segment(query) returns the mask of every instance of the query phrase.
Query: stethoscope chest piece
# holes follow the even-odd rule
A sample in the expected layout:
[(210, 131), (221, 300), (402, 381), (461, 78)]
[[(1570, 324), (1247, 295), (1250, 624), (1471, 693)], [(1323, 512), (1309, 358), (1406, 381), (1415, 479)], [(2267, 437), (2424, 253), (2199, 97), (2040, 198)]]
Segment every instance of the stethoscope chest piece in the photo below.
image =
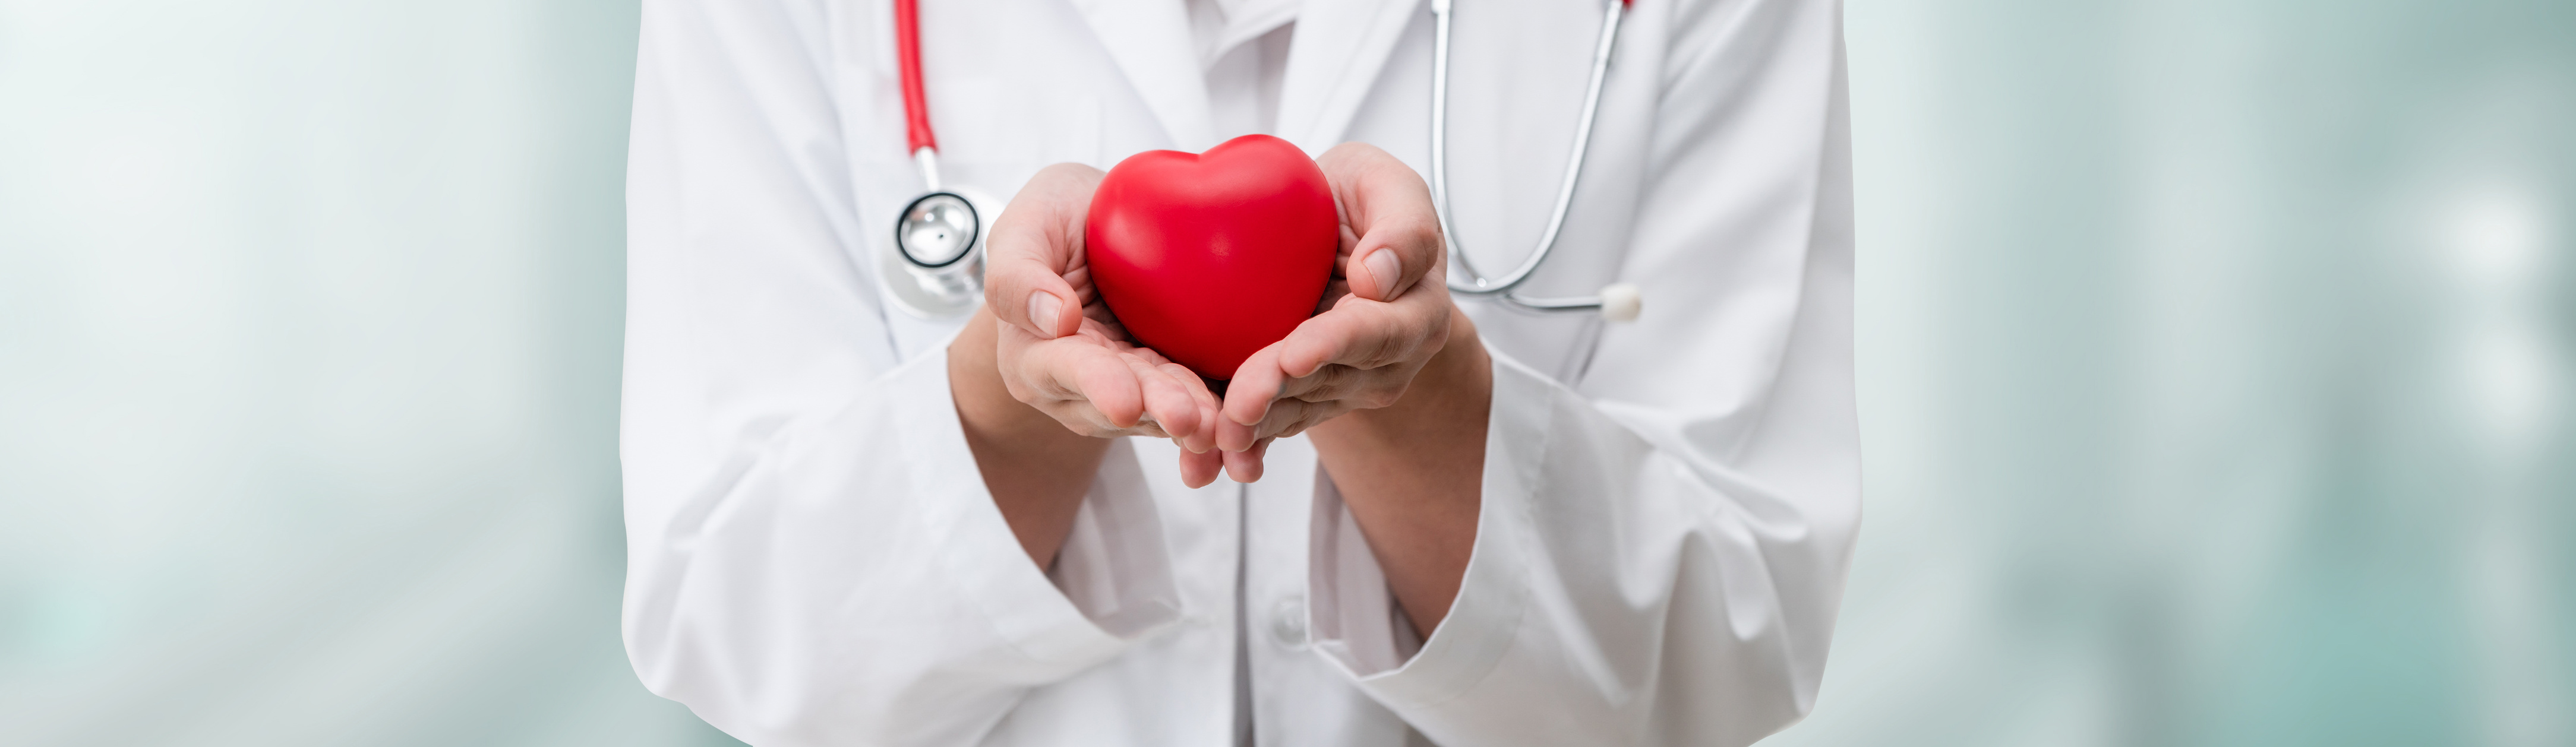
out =
[(917, 0), (893, 0), (900, 83), (905, 115), (906, 149), (920, 169), (925, 191), (907, 202), (898, 215), (889, 250), (880, 252), (878, 276), (893, 304), (912, 316), (935, 320), (955, 319), (972, 312), (982, 299), (985, 244), (992, 220), (998, 216), (998, 206), (973, 190), (943, 186), (938, 165), (936, 140), (928, 116), (927, 90), (921, 68)]
[(967, 190), (951, 188), (921, 194), (905, 206), (897, 221), (892, 251), (884, 253), (880, 275), (896, 305), (912, 315), (932, 319), (954, 318), (971, 311), (981, 300), (986, 228), (993, 209), (989, 201)]

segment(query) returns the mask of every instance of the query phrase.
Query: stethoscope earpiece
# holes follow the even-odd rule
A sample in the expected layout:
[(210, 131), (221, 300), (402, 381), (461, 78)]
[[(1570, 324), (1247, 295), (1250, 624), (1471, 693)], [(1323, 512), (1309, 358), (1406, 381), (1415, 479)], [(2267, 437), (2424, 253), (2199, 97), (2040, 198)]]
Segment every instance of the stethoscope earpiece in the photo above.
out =
[(1642, 292), (1638, 286), (1626, 283), (1616, 283), (1603, 288), (1600, 293), (1600, 315), (1604, 320), (1612, 322), (1632, 322), (1638, 318), (1642, 310)]

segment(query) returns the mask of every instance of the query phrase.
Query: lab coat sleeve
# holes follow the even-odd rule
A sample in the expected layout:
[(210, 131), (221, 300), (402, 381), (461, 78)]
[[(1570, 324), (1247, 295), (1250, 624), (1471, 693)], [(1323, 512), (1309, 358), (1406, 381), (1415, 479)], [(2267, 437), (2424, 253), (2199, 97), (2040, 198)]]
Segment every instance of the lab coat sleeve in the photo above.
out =
[(1454, 745), (1749, 744), (1804, 717), (1815, 700), (1859, 518), (1859, 469), (1851, 348), (1852, 221), (1839, 8), (1829, 0), (1679, 3), (1641, 217), (1621, 277), (1643, 285), (1647, 311), (1634, 324), (1606, 326), (1581, 384), (1573, 388), (1497, 351), (1478, 535), (1460, 592), (1445, 620), (1414, 653), (1389, 628), (1384, 582), (1332, 491), (1319, 489), (1310, 588), (1317, 651), (1342, 666), (1365, 691), (1437, 743)]
[(1115, 657), (1134, 638), (1177, 617), (1177, 598), (1147, 490), (1128, 446), (1115, 446), (1082, 511), (1055, 580), (1026, 557), (984, 488), (955, 413), (940, 348), (900, 361), (870, 278), (852, 258), (865, 256), (843, 144), (831, 78), (828, 7), (823, 3), (758, 0), (655, 0), (644, 7), (630, 156), (628, 337), (621, 440), (629, 558), (622, 635), (643, 684), (741, 739), (759, 745), (974, 744), (1030, 689)]

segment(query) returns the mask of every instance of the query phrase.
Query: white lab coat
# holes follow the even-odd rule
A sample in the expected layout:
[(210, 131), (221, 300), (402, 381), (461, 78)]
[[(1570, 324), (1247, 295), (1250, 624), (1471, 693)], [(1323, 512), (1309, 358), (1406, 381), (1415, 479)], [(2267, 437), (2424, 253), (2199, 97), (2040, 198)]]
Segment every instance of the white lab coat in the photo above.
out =
[[(643, 683), (753, 745), (1213, 745), (1231, 742), (1241, 714), (1262, 745), (1748, 744), (1801, 718), (1817, 692), (1859, 515), (1851, 352), (1852, 218), (1839, 10), (1837, 0), (1636, 0), (1611, 75), (1581, 192), (1557, 254), (1528, 287), (1530, 295), (1584, 295), (1617, 280), (1642, 286), (1646, 310), (1634, 324), (1524, 315), (1464, 300), (1496, 362), (1478, 538), (1453, 609), (1428, 641), (1412, 642), (1367, 547), (1302, 437), (1275, 443), (1263, 482), (1183, 488), (1169, 442), (1135, 438), (1113, 446), (1051, 575), (1027, 560), (982, 486), (948, 394), (944, 348), (959, 322), (916, 320), (885, 302), (875, 274), (899, 208), (920, 186), (906, 155), (887, 4), (881, 0), (650, 0), (645, 7), (631, 148), (628, 328), (623, 435), (629, 558), (623, 638)], [(1005, 198), (1040, 166), (1063, 160), (1106, 167), (1137, 150), (1212, 146), (1207, 100), (1179, 0), (987, 0), (922, 3), (928, 89), (948, 178)], [(1588, 2), (1459, 0), (1451, 129), (1458, 239), (1488, 268), (1517, 264), (1544, 224), (1577, 114), (1598, 16)], [(1300, 6), (1277, 109), (1278, 134), (1315, 154), (1343, 140), (1367, 140), (1424, 169), (1431, 38), (1428, 10), (1413, 1), (1307, 0)], [(1248, 668), (1250, 714), (1237, 713), (1238, 661)]]

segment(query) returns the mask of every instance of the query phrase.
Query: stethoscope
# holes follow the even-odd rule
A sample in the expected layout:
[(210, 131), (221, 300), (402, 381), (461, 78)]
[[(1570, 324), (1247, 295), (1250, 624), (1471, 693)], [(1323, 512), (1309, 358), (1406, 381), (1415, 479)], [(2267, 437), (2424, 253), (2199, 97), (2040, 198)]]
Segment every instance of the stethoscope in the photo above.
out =
[(1601, 289), (1597, 297), (1529, 298), (1515, 292), (1551, 254), (1568, 214), (1582, 171), (1610, 62), (1616, 48), (1617, 32), (1629, 0), (1606, 0), (1605, 15), (1592, 63), (1588, 88), (1566, 170), (1552, 212), (1538, 244), (1514, 270), (1499, 278), (1485, 278), (1464, 252), (1450, 219), (1445, 130), (1447, 115), (1450, 44), (1451, 0), (1431, 0), (1435, 29), (1430, 136), (1430, 185), (1454, 272), (1447, 285), (1457, 295), (1489, 299), (1514, 309), (1541, 312), (1572, 312), (1595, 311), (1610, 322), (1635, 320), (1641, 308), (1641, 292), (1635, 284), (1615, 283)]
[[(981, 299), (983, 287), (983, 254), (990, 217), (995, 214), (992, 202), (970, 189), (944, 186), (938, 168), (936, 139), (930, 123), (920, 60), (917, 0), (893, 0), (901, 93), (906, 116), (907, 149), (921, 171), (925, 191), (909, 201), (898, 216), (893, 247), (884, 262), (890, 272), (880, 273), (896, 305), (908, 312), (926, 318), (949, 318), (969, 313)], [(897, 282), (897, 277), (908, 277), (911, 282)]]
[[(895, 272), (886, 273), (886, 284), (898, 306), (915, 315), (932, 318), (959, 316), (972, 310), (982, 292), (982, 255), (991, 203), (966, 189), (944, 189), (937, 169), (936, 142), (928, 117), (920, 60), (917, 0), (893, 0), (898, 61), (909, 151), (921, 170), (926, 191), (913, 198), (898, 216), (894, 245), (886, 263), (914, 282), (894, 282)], [(1582, 170), (1620, 22), (1628, 0), (1606, 0), (1605, 18), (1572, 151), (1551, 217), (1537, 247), (1513, 271), (1496, 280), (1483, 276), (1462, 251), (1450, 223), (1446, 168), (1447, 87), (1450, 50), (1450, 0), (1430, 0), (1436, 28), (1430, 139), (1431, 189), (1453, 266), (1467, 281), (1448, 280), (1452, 292), (1471, 297), (1486, 298), (1516, 309), (1543, 312), (1598, 312), (1605, 320), (1634, 320), (1642, 302), (1636, 285), (1612, 284), (1593, 297), (1533, 298), (1514, 293), (1552, 252), (1569, 211)]]

